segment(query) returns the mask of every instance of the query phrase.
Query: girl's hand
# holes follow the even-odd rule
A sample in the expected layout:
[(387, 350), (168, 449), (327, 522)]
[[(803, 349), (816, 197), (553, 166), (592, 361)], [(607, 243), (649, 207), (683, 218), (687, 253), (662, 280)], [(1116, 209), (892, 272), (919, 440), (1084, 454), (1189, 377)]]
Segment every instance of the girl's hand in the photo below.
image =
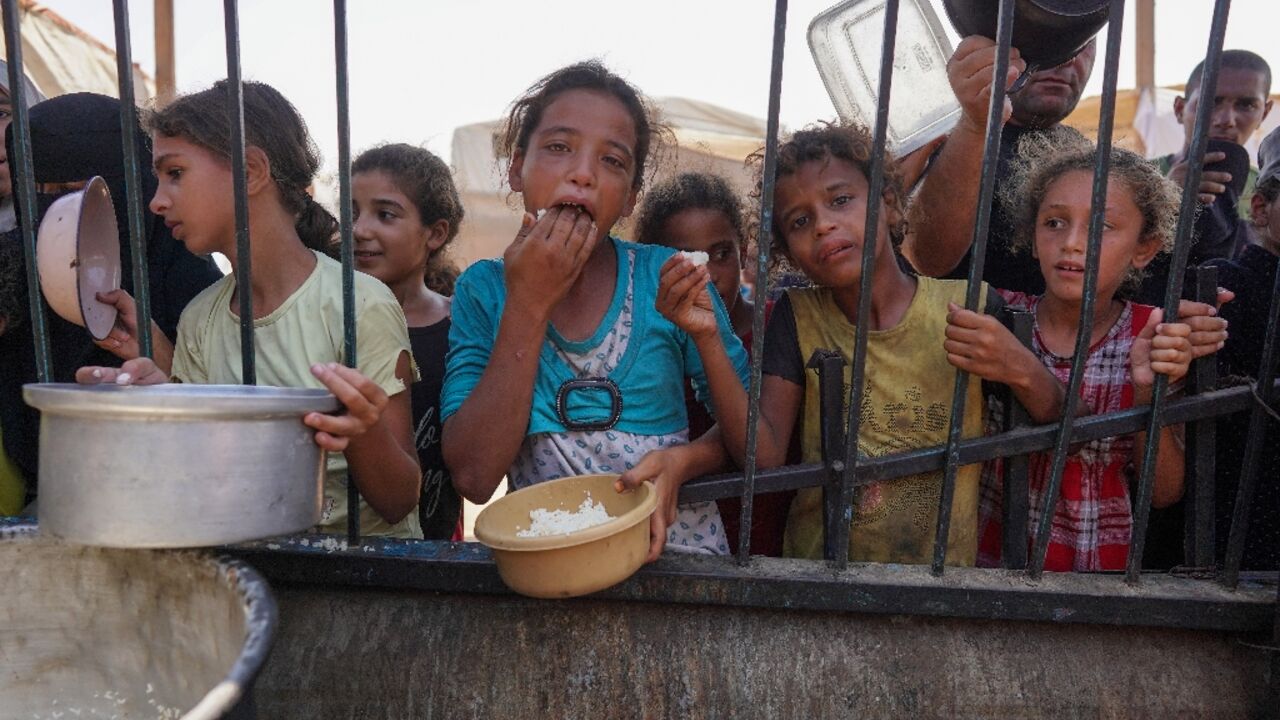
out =
[(615, 490), (620, 493), (636, 489), (646, 481), (652, 482), (657, 495), (657, 505), (650, 519), (651, 543), (646, 563), (657, 560), (666, 544), (668, 527), (675, 521), (679, 488), (690, 478), (681, 453), (683, 445), (649, 452), (634, 467), (623, 474), (615, 484)]
[[(1228, 336), (1228, 322), (1217, 315), (1217, 307), (1184, 299), (1179, 303), (1179, 322), (1188, 325), (1191, 330), (1189, 338), (1192, 348), (1192, 359), (1203, 357), (1214, 353), (1223, 347)], [(1218, 306), (1234, 298), (1234, 294), (1227, 290), (1220, 288), (1218, 296)]]
[[(137, 322), (137, 309), (135, 301), (125, 289), (117, 289), (109, 292), (96, 294), (96, 299), (100, 302), (116, 307), (118, 313), (115, 326), (104, 339), (94, 341), (97, 346), (112, 353), (123, 360), (128, 360), (142, 356), (141, 352)], [(153, 320), (151, 324), (154, 357), (158, 367), (167, 371), (172, 366), (173, 345)]]
[(1161, 323), (1163, 310), (1155, 309), (1151, 313), (1146, 324), (1133, 343), (1130, 354), (1131, 376), (1134, 384), (1138, 389), (1148, 390), (1153, 386), (1156, 373), (1167, 375), (1171, 381), (1177, 381), (1185, 375), (1193, 357), (1190, 326), (1185, 323)]
[(540, 220), (527, 211), (523, 216), (521, 229), (514, 240), (504, 253), (505, 277), (509, 303), (532, 310), (538, 317), (546, 317), (557, 303), (567, 295), (595, 247), (598, 231), (594, 221), (588, 214), (574, 207), (562, 206), (548, 210)]
[(312, 365), (311, 371), (344, 406), (346, 412), (340, 415), (331, 415), (315, 412), (307, 414), (304, 418), (304, 424), (316, 430), (315, 441), (322, 449), (334, 452), (345, 451), (352, 438), (362, 435), (378, 422), (388, 402), (388, 397), (382, 388), (357, 370), (335, 363)]
[(946, 339), (943, 344), (949, 361), (954, 367), (991, 381), (1012, 384), (1016, 364), (1010, 361), (1026, 350), (1011, 332), (995, 317), (970, 311), (952, 302), (948, 304)]
[(150, 385), (166, 383), (170, 379), (150, 358), (140, 357), (128, 360), (119, 368), (95, 366), (80, 367), (76, 372), (75, 377), (77, 383), (89, 385), (102, 384), (134, 385)]
[(710, 275), (705, 266), (697, 266), (680, 252), (667, 259), (661, 271), (655, 308), (666, 318), (694, 338), (716, 337), (718, 333), (718, 324), (710, 295)]

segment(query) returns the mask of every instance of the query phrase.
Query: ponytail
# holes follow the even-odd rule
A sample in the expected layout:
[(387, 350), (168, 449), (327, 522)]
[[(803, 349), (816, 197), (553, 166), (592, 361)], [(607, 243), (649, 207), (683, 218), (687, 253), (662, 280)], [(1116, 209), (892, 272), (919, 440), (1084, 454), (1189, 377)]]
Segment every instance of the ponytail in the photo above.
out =
[(300, 239), (306, 247), (329, 255), (336, 258), (338, 249), (339, 223), (330, 212), (310, 196), (306, 195), (301, 211), (296, 216), (295, 229)]

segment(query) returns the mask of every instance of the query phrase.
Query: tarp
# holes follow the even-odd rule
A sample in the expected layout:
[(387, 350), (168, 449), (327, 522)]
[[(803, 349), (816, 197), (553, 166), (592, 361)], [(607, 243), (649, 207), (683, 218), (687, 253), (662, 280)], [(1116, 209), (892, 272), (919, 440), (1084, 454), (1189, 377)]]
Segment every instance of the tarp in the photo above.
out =
[[(92, 92), (118, 97), (116, 59), (114, 50), (49, 9), (32, 0), (19, 0), (24, 70), (47, 98), (74, 92)], [(155, 95), (154, 81), (135, 63), (133, 69), (135, 100), (141, 105)], [(4, 40), (0, 35), (0, 53), (4, 53)]]
[[(466, 214), (460, 232), (451, 249), (455, 262), (464, 267), (478, 259), (501, 256), (517, 230), (522, 210), (517, 196), (510, 193), (505, 180), (507, 162), (495, 153), (495, 138), (502, 124), (495, 120), (455, 128), (452, 140), (451, 161)], [(685, 98), (668, 97), (655, 100), (661, 119), (671, 131), (676, 144), (657, 164), (654, 175), (646, 180), (652, 184), (685, 171), (713, 172), (723, 176), (745, 197), (754, 183), (751, 171), (743, 165), (746, 157), (762, 147), (766, 128), (764, 120), (708, 103)], [(622, 236), (628, 236), (625, 222), (617, 229)]]

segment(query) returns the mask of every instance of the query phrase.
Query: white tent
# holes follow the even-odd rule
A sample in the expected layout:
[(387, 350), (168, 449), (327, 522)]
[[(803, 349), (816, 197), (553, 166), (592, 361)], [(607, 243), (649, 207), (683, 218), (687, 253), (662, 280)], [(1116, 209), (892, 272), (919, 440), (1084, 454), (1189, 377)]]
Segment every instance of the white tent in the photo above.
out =
[[(116, 56), (114, 50), (47, 8), (32, 0), (19, 0), (24, 68), (27, 75), (47, 98), (74, 92), (93, 92), (114, 97), (118, 95)], [(140, 105), (155, 95), (153, 80), (134, 63), (133, 70), (135, 99)], [(0, 53), (4, 52), (4, 38), (0, 36)]]
[[(499, 120), (458, 127), (453, 134), (451, 160), (466, 214), (459, 236), (454, 242), (452, 253), (459, 265), (465, 266), (479, 259), (500, 256), (518, 229), (521, 211), (518, 197), (511, 194), (505, 180), (507, 164), (495, 152), (495, 137), (502, 125)], [(764, 120), (699, 101), (683, 98), (657, 98), (656, 103), (663, 122), (671, 129), (677, 146), (657, 163), (655, 177), (645, 179), (653, 184), (680, 172), (697, 171), (712, 172), (725, 176), (744, 197), (754, 182), (743, 162), (747, 156), (762, 147), (766, 128)], [(619, 229), (625, 237), (625, 226)]]

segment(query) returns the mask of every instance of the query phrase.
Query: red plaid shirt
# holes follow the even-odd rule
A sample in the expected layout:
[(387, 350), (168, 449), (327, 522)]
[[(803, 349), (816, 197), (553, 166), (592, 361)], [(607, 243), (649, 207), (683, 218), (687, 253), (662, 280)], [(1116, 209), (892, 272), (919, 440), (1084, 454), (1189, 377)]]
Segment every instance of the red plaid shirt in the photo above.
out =
[[(1119, 570), (1125, 568), (1132, 529), (1132, 517), (1128, 483), (1133, 464), (1134, 437), (1121, 435), (1089, 442), (1068, 456), (1054, 515), (1045, 568), (1051, 571)], [(1132, 342), (1145, 324), (1153, 307), (1127, 302), (1116, 322), (1104, 337), (1089, 349), (1080, 396), (1094, 415), (1132, 408), (1133, 396), (1129, 359)], [(1001, 463), (997, 460), (984, 466), (980, 497), (978, 566), (1001, 566)], [(1043, 496), (1051, 470), (1052, 453), (1034, 453), (1029, 456), (1029, 500), (1028, 547), (1033, 544), (1035, 531), (1045, 504)], [(1046, 348), (1037, 327), (1033, 335), (1032, 350), (1064, 385), (1069, 381), (1071, 358), (1056, 356)], [(1040, 297), (1000, 290), (1009, 306), (1034, 312)]]

